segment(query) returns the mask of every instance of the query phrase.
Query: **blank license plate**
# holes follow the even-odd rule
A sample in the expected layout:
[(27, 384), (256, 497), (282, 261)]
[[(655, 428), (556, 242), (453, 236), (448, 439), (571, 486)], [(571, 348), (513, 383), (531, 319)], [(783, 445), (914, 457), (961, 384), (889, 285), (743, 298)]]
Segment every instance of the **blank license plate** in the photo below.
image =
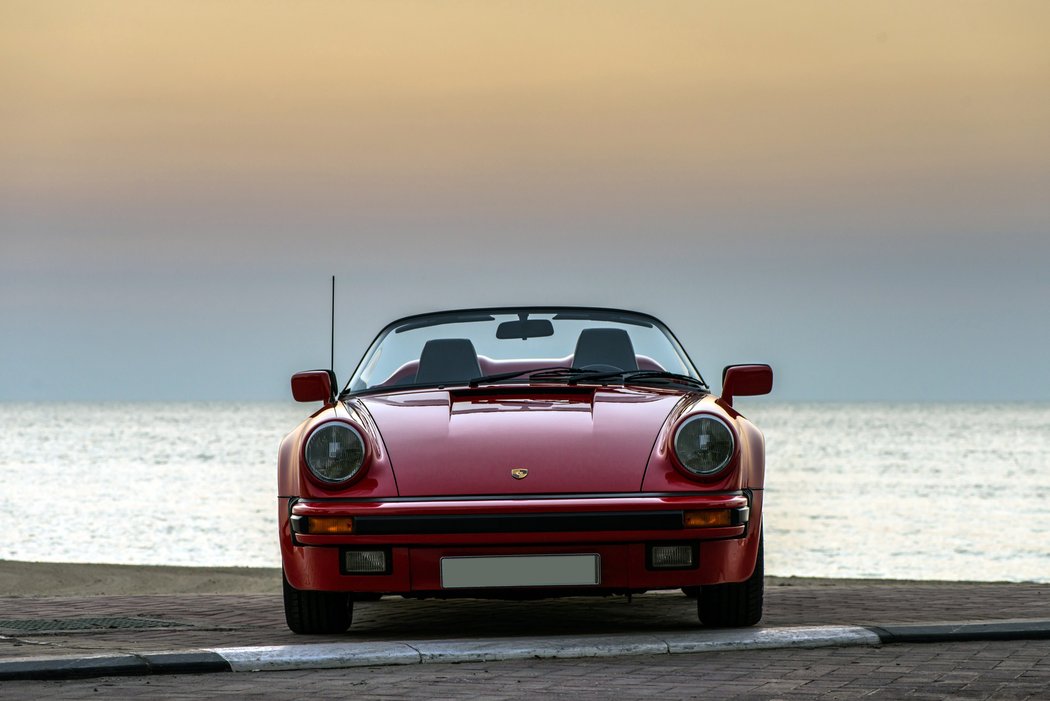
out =
[(441, 579), (443, 588), (527, 587), (550, 586), (596, 585), (600, 583), (600, 558), (598, 554), (490, 556), (466, 557), (445, 557), (441, 559)]

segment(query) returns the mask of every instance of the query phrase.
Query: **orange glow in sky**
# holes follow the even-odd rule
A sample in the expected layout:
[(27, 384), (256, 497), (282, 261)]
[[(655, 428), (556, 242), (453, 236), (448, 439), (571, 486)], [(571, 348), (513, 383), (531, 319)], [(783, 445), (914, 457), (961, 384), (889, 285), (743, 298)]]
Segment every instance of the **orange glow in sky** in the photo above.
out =
[(787, 179), (819, 187), (846, 179), (905, 178), (966, 167), (1021, 172), (1044, 168), (1050, 141), (1050, 4), (1043, 2), (564, 2), (21, 2), (8, 0), (0, 11), (0, 158), (10, 165), (0, 173), (0, 187), (18, 192), (110, 194), (204, 182), (236, 188), (274, 185), (338, 189), (351, 184), (377, 189), (440, 176), (448, 187), (502, 188), (541, 176), (549, 190), (575, 186), (607, 192), (733, 184), (776, 189)]
[(0, 401), (11, 398), (282, 398), (290, 372), (327, 363), (327, 284), (331, 273), (341, 276), (340, 369), (348, 372), (378, 327), (398, 316), (444, 308), (524, 304), (574, 304), (634, 308), (665, 318), (710, 377), (730, 362), (769, 361), (777, 368), (777, 399), (967, 399), (978, 384), (1002, 399), (1050, 400), (1046, 303), (1050, 291), (1050, 3), (1045, 0), (729, 0), (719, 1), (601, 0), (354, 1), (316, 0), (4, 0), (0, 5), (0, 338), (19, 340), (0, 345)]

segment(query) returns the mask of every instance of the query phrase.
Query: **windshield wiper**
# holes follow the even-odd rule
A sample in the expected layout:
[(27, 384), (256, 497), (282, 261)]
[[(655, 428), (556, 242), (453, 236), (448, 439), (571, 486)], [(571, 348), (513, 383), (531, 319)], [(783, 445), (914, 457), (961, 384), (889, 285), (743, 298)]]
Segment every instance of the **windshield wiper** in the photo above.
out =
[[(620, 379), (624, 382), (651, 382), (684, 385), (706, 390), (708, 386), (702, 381), (690, 376), (663, 371), (648, 370), (620, 371), (591, 370), (561, 366), (551, 366), (487, 375), (471, 379), (468, 383), (469, 388), (476, 388), (483, 384), (497, 383), (505, 380), (528, 376), (529, 380), (561, 380), (572, 386), (582, 382), (610, 379)], [(434, 383), (416, 384), (417, 383), (389, 386), (381, 385), (353, 391), (344, 390), (339, 396), (341, 400), (349, 396), (405, 389), (415, 389), (427, 386), (434, 386)]]
[(572, 371), (572, 368), (565, 366), (552, 366), (541, 368), (533, 368), (524, 370), (507, 372), (483, 376), (475, 378), (469, 381), (468, 387), (475, 388), (482, 384), (492, 383), (524, 376), (532, 376), (536, 374), (547, 373), (553, 376), (557, 373), (564, 373)]
[(707, 390), (708, 386), (703, 381), (690, 376), (666, 371), (648, 370), (622, 371), (615, 371), (591, 373), (582, 377), (570, 379), (569, 384), (574, 384), (579, 381), (592, 381), (606, 379), (621, 378), (625, 385), (629, 382), (663, 382), (670, 384), (684, 385), (701, 389)]
[(582, 379), (587, 379), (593, 376), (607, 374), (603, 371), (583, 370), (566, 366), (553, 366), (551, 367), (538, 368), (488, 375), (472, 379), (468, 384), (472, 388), (476, 388), (481, 384), (496, 383), (504, 380), (527, 376), (530, 380), (550, 380), (567, 379), (570, 385)]

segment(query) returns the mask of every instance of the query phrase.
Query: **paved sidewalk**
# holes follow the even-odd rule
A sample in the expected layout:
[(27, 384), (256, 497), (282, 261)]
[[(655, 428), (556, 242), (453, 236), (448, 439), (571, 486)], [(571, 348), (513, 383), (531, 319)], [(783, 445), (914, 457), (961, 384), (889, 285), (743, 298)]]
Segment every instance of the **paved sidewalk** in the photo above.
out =
[[(63, 632), (60, 621), (54, 631), (16, 631), (0, 627), (0, 659), (78, 652), (126, 652), (320, 642), (384, 641), (582, 634), (631, 634), (697, 631), (695, 601), (677, 593), (655, 593), (636, 597), (629, 604), (625, 598), (577, 598), (519, 602), (488, 600), (415, 601), (397, 598), (356, 603), (354, 624), (347, 634), (335, 636), (298, 636), (286, 629), (280, 596), (266, 595), (227, 596), (220, 595), (60, 598), (0, 598), (0, 620), (32, 620), (47, 621), (92, 618), (123, 619), (155, 621), (172, 626), (161, 628), (120, 628)], [(788, 579), (767, 587), (764, 626), (883, 625), (892, 623), (1050, 618), (1050, 584), (962, 584), (805, 580), (793, 585)]]
[(541, 660), (277, 672), (112, 678), (53, 682), (0, 682), (0, 698), (22, 701), (76, 699), (270, 699), (277, 701), (332, 699), (433, 699), (493, 701), (500, 699), (540, 699), (560, 701), (657, 698), (666, 701), (677, 699), (820, 699), (830, 701), (869, 699), (1044, 701), (1050, 697), (1050, 641), (887, 646), (879, 648), (839, 648), (768, 650), (575, 660)]
[[(660, 690), (669, 699), (702, 695), (777, 698), (801, 695), (831, 698), (854, 698), (872, 693), (889, 698), (1050, 698), (1050, 642), (1039, 640), (803, 650), (791, 649), (574, 660), (540, 660), (356, 669), (87, 680), (63, 682), (0, 682), (0, 698), (78, 698), (100, 687), (110, 696), (161, 695), (167, 697), (222, 695), (262, 698), (301, 698), (340, 694), (351, 684), (355, 697), (410, 696), (448, 698), (479, 695), (506, 698), (538, 693), (598, 697), (615, 694), (631, 697)], [(129, 653), (175, 649), (341, 642), (468, 639), (478, 641), (515, 636), (613, 635), (664, 636), (698, 631), (694, 602), (679, 593), (656, 593), (633, 598), (545, 600), (532, 602), (387, 600), (357, 604), (354, 627), (343, 636), (297, 636), (285, 629), (280, 596), (179, 596), (0, 599), (0, 641), (0, 661), (49, 655)], [(887, 625), (895, 623), (1050, 618), (1050, 585), (770, 580), (764, 626)], [(156, 625), (165, 627), (67, 630), (87, 619), (111, 619), (112, 625)], [(41, 621), (56, 627), (52, 631), (12, 630), (11, 625), (33, 626)]]

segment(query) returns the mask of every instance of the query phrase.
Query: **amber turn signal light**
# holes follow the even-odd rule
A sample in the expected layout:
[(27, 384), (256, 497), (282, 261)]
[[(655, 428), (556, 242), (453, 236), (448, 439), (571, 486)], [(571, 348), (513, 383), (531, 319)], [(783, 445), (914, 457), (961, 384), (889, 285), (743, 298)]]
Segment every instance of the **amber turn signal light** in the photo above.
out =
[(715, 527), (726, 526), (732, 525), (732, 511), (728, 509), (708, 509), (710, 510), (692, 511), (688, 511), (684, 513), (683, 523), (685, 527), (690, 528)]
[(312, 534), (344, 535), (353, 533), (353, 517), (309, 517), (306, 533)]

